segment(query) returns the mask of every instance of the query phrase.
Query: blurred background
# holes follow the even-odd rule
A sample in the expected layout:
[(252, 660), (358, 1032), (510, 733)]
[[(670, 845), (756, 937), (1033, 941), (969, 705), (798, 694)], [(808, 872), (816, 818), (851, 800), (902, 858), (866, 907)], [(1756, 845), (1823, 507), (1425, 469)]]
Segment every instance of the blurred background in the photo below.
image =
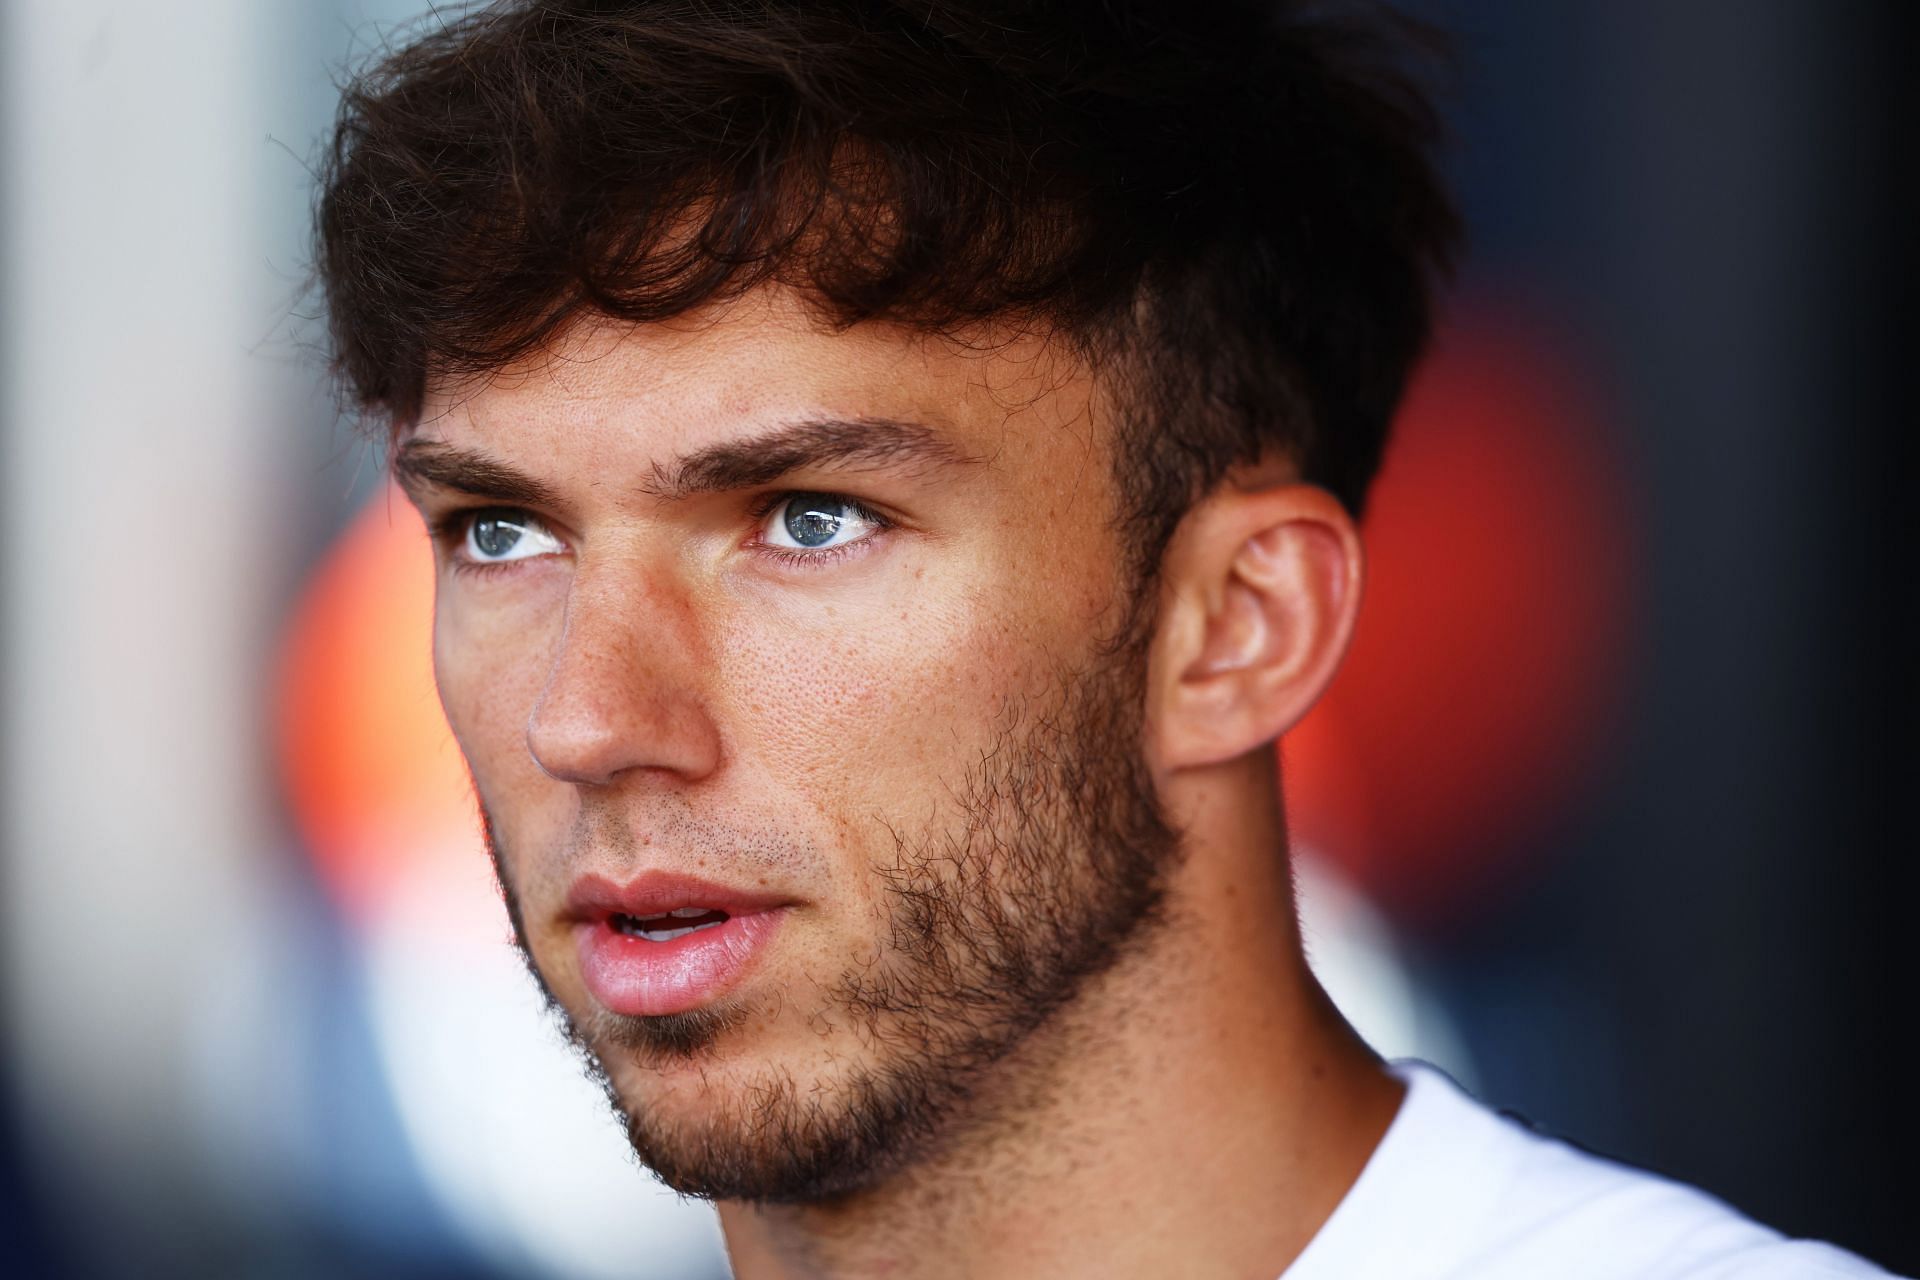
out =
[[(1418, 0), (1460, 43), (1451, 158), (1474, 248), (1404, 417), (1368, 522), (1376, 569), (1355, 655), (1326, 704), (1285, 743), (1315, 961), (1342, 1005), (1382, 1051), (1437, 1060), (1495, 1103), (1599, 1150), (1705, 1185), (1753, 1216), (1920, 1273), (1915, 1109), (1903, 1049), (1916, 1016), (1909, 797), (1915, 535), (1899, 519), (1914, 464), (1904, 370), (1914, 262), (1897, 117), (1912, 46), (1900, 6), (1812, 0)], [(667, 1194), (637, 1169), (512, 957), (428, 676), (425, 536), (334, 410), (303, 285), (312, 166), (343, 69), (377, 52), (420, 0), (8, 1), (0, 6), (0, 875), (0, 1259), (19, 1276), (721, 1277), (710, 1212)]]

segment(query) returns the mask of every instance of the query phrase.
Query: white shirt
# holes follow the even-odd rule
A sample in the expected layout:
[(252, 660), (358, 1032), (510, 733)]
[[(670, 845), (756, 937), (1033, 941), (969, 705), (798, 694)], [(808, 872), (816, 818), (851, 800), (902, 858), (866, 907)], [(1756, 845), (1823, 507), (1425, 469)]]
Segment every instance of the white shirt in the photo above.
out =
[(1849, 1277), (1887, 1277), (1888, 1273), (1831, 1245), (1786, 1239), (1695, 1189), (1591, 1155), (1537, 1134), (1475, 1102), (1435, 1067), (1404, 1061), (1393, 1070), (1409, 1086), (1405, 1102), (1353, 1188), (1281, 1280), (1739, 1280), (1824, 1280)]

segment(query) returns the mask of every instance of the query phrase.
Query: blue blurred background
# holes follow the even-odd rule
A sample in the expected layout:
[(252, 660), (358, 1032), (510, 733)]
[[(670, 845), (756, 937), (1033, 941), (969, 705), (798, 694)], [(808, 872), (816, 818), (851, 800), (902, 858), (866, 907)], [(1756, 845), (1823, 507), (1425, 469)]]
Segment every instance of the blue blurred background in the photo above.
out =
[[(1354, 660), (1327, 703), (1286, 745), (1288, 787), (1302, 825), (1313, 953), (1337, 999), (1384, 1052), (1432, 1057), (1502, 1105), (1597, 1149), (1703, 1184), (1755, 1216), (1920, 1273), (1916, 1114), (1903, 1051), (1916, 1015), (1909, 802), (1915, 536), (1900, 519), (1913, 461), (1904, 386), (1914, 263), (1898, 108), (1907, 95), (1911, 7), (1818, 0), (1417, 0), (1459, 39), (1450, 157), (1473, 247), (1368, 519), (1377, 570)], [(336, 417), (303, 284), (312, 165), (343, 69), (378, 51), (419, 0), (207, 0), (192, 6), (14, 0), (0, 7), (0, 601), (0, 871), (0, 1258), (19, 1276), (714, 1277), (725, 1274), (709, 1212), (671, 1197), (637, 1170), (516, 969), (426, 679), (424, 545), (410, 514), (387, 503), (378, 461)]]

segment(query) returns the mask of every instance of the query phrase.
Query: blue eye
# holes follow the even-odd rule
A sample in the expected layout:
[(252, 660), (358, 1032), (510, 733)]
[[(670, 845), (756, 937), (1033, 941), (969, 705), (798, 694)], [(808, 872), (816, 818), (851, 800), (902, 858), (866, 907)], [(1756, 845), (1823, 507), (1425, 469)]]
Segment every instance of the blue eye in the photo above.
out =
[(474, 512), (469, 516), (462, 551), (467, 560), (483, 564), (502, 563), (562, 552), (565, 546), (542, 523), (525, 511), (503, 508), (489, 508)]
[(788, 549), (822, 550), (858, 541), (881, 527), (883, 522), (858, 504), (836, 495), (817, 493), (798, 493), (787, 497), (772, 508), (762, 536), (769, 545)]

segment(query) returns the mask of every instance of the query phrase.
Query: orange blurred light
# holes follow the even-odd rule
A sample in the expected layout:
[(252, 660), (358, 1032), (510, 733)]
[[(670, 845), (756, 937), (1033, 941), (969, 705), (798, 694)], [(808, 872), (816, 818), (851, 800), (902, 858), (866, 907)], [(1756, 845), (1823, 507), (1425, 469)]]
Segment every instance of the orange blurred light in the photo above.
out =
[(303, 594), (289, 623), (280, 673), (279, 738), (286, 791), (301, 831), (315, 855), (324, 878), (352, 915), (373, 908), (425, 859), (442, 858), (470, 877), (474, 860), (483, 860), (468, 776), (437, 700), (430, 666), (434, 575), (430, 543), (415, 509), (390, 490), (369, 504), (330, 551)]
[(1286, 740), (1284, 758), (1293, 830), (1311, 847), (1345, 865), (1368, 892), (1403, 918), (1430, 920), (1452, 912), (1493, 881), (1526, 838), (1540, 835), (1595, 763), (1617, 690), (1628, 600), (1629, 533), (1624, 499), (1585, 385), (1541, 329), (1496, 311), (1470, 312), (1443, 336), (1411, 387), (1364, 523), (1370, 578), (1352, 653), (1327, 697)]

